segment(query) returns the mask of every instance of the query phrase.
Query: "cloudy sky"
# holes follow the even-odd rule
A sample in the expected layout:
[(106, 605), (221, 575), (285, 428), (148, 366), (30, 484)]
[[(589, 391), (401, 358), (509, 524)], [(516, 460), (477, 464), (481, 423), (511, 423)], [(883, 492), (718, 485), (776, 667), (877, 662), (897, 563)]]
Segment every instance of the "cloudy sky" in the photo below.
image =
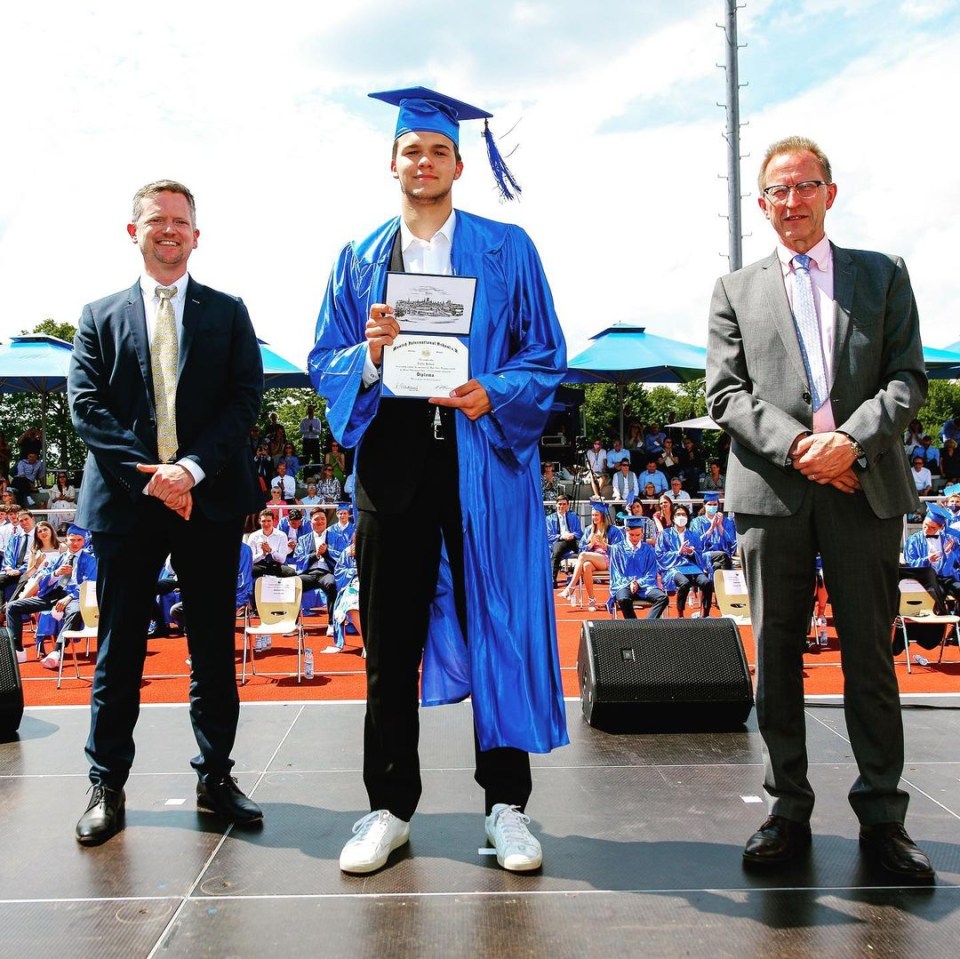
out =
[[(485, 107), (524, 191), (520, 203), (499, 204), (485, 161), (479, 123), (461, 133), (466, 170), (454, 193), (458, 207), (524, 225), (540, 249), (572, 353), (611, 321), (640, 321), (650, 332), (704, 345), (708, 302), (715, 277), (727, 270), (724, 100), (724, 0), (609, 0), (601, 5), (568, 0), (354, 1), (339, 6), (308, 2), (209, 2), (158, 7), (108, 0), (5, 5), (0, 45), (4, 137), (0, 155), (0, 340), (50, 317), (75, 323), (83, 303), (132, 284), (141, 263), (124, 230), (134, 189), (149, 180), (167, 176), (187, 182), (197, 197), (200, 244), (189, 265), (198, 280), (245, 298), (260, 336), (293, 361), (304, 363), (330, 267), (343, 242), (366, 233), (397, 211), (397, 190), (388, 168), (394, 113), (365, 95), (371, 90), (421, 84)], [(749, 0), (739, 12), (742, 143), (744, 263), (772, 250), (774, 236), (756, 206), (756, 167), (768, 142), (794, 132), (815, 137), (831, 157), (840, 194), (826, 224), (835, 242), (902, 254), (918, 295), (925, 343), (940, 347), (960, 339), (960, 269), (956, 264), (960, 178), (946, 160), (957, 156), (954, 99), (960, 59), (960, 6), (951, 0)]]

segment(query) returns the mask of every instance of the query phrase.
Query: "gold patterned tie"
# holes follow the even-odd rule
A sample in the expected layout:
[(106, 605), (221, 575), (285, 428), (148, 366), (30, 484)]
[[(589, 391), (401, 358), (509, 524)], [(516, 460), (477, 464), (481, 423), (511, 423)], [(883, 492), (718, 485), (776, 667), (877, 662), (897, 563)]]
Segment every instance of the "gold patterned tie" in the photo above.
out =
[(159, 301), (155, 318), (151, 348), (151, 361), (157, 420), (157, 442), (160, 463), (172, 462), (178, 449), (176, 426), (176, 383), (178, 359), (178, 339), (175, 313), (171, 300), (177, 293), (177, 287), (167, 287), (157, 286), (156, 291)]

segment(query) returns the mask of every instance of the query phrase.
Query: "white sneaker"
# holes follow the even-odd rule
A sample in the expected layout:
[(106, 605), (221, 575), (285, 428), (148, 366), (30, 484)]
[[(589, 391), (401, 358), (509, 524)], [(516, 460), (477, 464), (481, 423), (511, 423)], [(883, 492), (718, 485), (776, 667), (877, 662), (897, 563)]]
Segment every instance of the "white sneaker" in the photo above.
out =
[(61, 657), (61, 653), (59, 649), (55, 649), (41, 661), (41, 666), (46, 669), (58, 671)]
[(590, 598), (588, 601), (588, 611), (597, 611), (597, 604), (594, 598)]
[(409, 842), (410, 824), (398, 818), (386, 810), (378, 810), (370, 813), (355, 823), (352, 830), (354, 835), (344, 846), (340, 855), (339, 866), (342, 871), (350, 873), (370, 873), (386, 865), (390, 852)]
[(561, 590), (560, 595), (562, 599), (567, 600), (571, 599), (572, 588), (568, 586)]
[(496, 848), (497, 860), (500, 866), (509, 871), (527, 871), (539, 869), (542, 864), (542, 850), (539, 842), (528, 830), (527, 825), (531, 820), (516, 807), (503, 804), (496, 804), (491, 813), (485, 820), (485, 829), (488, 840)]
[(25, 649), (20, 650), (16, 650), (16, 659), (18, 664), (25, 664), (27, 661), (27, 654)]
[(825, 628), (827, 625), (827, 621), (824, 616), (820, 616), (816, 618), (816, 623), (817, 627)]
[(331, 645), (320, 650), (320, 654), (334, 654), (343, 652), (343, 648), (335, 645)]

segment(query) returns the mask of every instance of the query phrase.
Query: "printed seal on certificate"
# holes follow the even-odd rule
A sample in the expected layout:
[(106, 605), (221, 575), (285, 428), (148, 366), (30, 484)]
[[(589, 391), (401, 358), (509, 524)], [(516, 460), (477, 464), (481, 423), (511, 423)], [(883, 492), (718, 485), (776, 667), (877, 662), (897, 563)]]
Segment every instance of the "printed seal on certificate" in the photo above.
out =
[(446, 395), (469, 380), (469, 349), (467, 343), (455, 336), (433, 336), (413, 333), (397, 335), (392, 346), (384, 347), (382, 370), (382, 387), (384, 395), (409, 398), (425, 398)]

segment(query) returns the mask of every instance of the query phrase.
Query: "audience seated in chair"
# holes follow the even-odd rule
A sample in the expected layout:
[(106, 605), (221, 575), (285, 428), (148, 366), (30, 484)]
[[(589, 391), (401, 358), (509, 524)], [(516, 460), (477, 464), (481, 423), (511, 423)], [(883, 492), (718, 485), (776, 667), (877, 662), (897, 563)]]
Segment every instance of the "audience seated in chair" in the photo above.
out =
[(359, 638), (362, 646), (363, 640), (359, 612), (359, 584), (356, 560), (355, 531), (347, 547), (343, 550), (337, 562), (335, 573), (337, 590), (332, 619), (334, 627), (335, 643), (333, 648), (338, 651), (344, 647), (347, 624), (352, 625)]
[(560, 494), (556, 501), (556, 512), (546, 516), (546, 524), (548, 543), (551, 553), (552, 583), (555, 590), (562, 561), (566, 556), (575, 555), (578, 551), (580, 538), (583, 532), (579, 517), (574, 513), (569, 512), (569, 501), (566, 495)]
[[(79, 587), (84, 581), (96, 579), (97, 565), (93, 552), (86, 547), (85, 530), (73, 525), (68, 528), (67, 541), (67, 551), (50, 558), (39, 581), (37, 596), (13, 601), (8, 608), (8, 623), (18, 650), (22, 650), (22, 621), (24, 616), (51, 610), (55, 618), (62, 618), (62, 629), (70, 630), (79, 628), (82, 624), (79, 601)], [(41, 658), (44, 668), (57, 669), (62, 653), (62, 644), (58, 641), (52, 652), (44, 657), (42, 645), (37, 648), (37, 657)]]
[(670, 481), (670, 489), (666, 491), (665, 495), (674, 503), (683, 502), (690, 504), (691, 500), (690, 494), (682, 488), (682, 482), (679, 476), (675, 476)]
[(25, 573), (32, 559), (35, 537), (35, 522), (33, 514), (29, 510), (21, 508), (17, 513), (16, 529), (8, 540), (0, 569), (0, 604), (4, 604), (11, 598)]
[(343, 494), (341, 482), (335, 475), (335, 467), (331, 464), (325, 464), (321, 472), (321, 478), (317, 489), (321, 502), (328, 503), (337, 502), (342, 498)]
[[(310, 513), (311, 533), (299, 539), (293, 559), (298, 577), (302, 581), (304, 594), (309, 590), (320, 590), (325, 596), (328, 615), (328, 635), (333, 635), (333, 611), (337, 593), (335, 574), (336, 563), (331, 552), (325, 511), (320, 507), (314, 507)], [(340, 647), (332, 646), (320, 652), (338, 652)]]
[(915, 568), (929, 567), (934, 570), (942, 595), (953, 597), (955, 603), (960, 597), (960, 533), (951, 527), (954, 517), (948, 509), (937, 504), (928, 503), (921, 529), (909, 537), (904, 545), (903, 553), (905, 565)]
[(612, 474), (613, 500), (626, 502), (632, 496), (634, 497), (639, 494), (638, 477), (631, 471), (629, 457), (625, 457), (615, 464), (615, 469)]
[(255, 531), (247, 536), (246, 541), (250, 547), (254, 557), (253, 568), (253, 575), (255, 579), (265, 575), (285, 577), (296, 575), (296, 569), (285, 564), (288, 553), (288, 541), (286, 535), (276, 528), (273, 509), (267, 507), (259, 515), (260, 530)]
[(711, 491), (703, 493), (704, 505), (703, 513), (692, 519), (689, 525), (690, 530), (698, 535), (701, 539), (703, 554), (713, 570), (724, 569), (728, 570), (732, 568), (732, 559), (737, 547), (737, 537), (734, 521), (729, 517), (725, 516), (720, 506), (718, 493)]
[(643, 538), (644, 530), (643, 523), (646, 518), (641, 516), (628, 516), (625, 521), (626, 529), (626, 540), (612, 545), (609, 550), (610, 574), (610, 594), (626, 619), (637, 619), (634, 605), (636, 601), (650, 604), (646, 619), (660, 618), (668, 605), (668, 596), (658, 585), (658, 566), (655, 551)]
[(285, 534), (288, 542), (288, 556), (292, 555), (300, 538), (309, 534), (311, 530), (309, 523), (304, 521), (304, 509), (293, 508), (288, 511), (286, 516), (281, 519), (277, 525), (278, 530)]
[(668, 591), (677, 590), (677, 613), (680, 618), (684, 616), (687, 597), (692, 587), (697, 586), (700, 590), (702, 616), (709, 616), (713, 595), (713, 583), (711, 567), (703, 555), (700, 537), (688, 529), (690, 514), (689, 507), (684, 503), (676, 503), (673, 509), (673, 526), (662, 531), (657, 540), (656, 553), (663, 584)]
[(657, 459), (652, 456), (648, 458), (645, 471), (638, 476), (638, 483), (645, 487), (649, 483), (653, 484), (656, 495), (660, 495), (669, 489), (669, 482), (666, 477), (657, 467)]
[(570, 601), (571, 605), (576, 605), (577, 601), (574, 592), (582, 580), (588, 599), (588, 607), (591, 611), (596, 609), (593, 579), (593, 571), (606, 571), (609, 567), (609, 548), (612, 544), (623, 541), (623, 531), (618, 527), (609, 524), (607, 504), (593, 502), (591, 515), (592, 523), (584, 532), (580, 541), (577, 562), (570, 582), (560, 595)]
[(673, 516), (674, 504), (672, 499), (667, 494), (662, 494), (659, 498), (656, 509), (651, 516), (658, 530), (658, 534), (664, 530), (673, 526)]
[(336, 521), (333, 525), (329, 525), (327, 531), (327, 542), (334, 564), (338, 563), (342, 555), (350, 546), (353, 541), (355, 525), (352, 521), (352, 505), (348, 502), (339, 502), (336, 508)]

